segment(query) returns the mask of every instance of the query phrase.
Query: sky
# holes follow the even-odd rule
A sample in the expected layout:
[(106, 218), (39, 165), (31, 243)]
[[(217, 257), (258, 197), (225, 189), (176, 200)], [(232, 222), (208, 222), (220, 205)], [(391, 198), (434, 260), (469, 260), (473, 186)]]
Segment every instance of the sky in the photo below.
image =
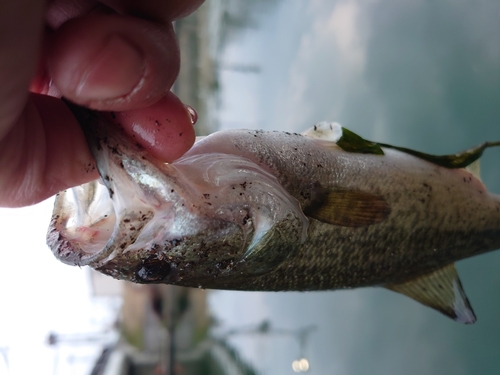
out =
[[(454, 135), (459, 143), (481, 142), (485, 137), (493, 136), (500, 110), (495, 99), (499, 96), (498, 73), (500, 25), (496, 22), (500, 4), (488, 1), (464, 1), (454, 5), (452, 1), (433, 6), (422, 0), (416, 1), (384, 2), (364, 0), (310, 1), (291, 0), (278, 2), (274, 12), (259, 14), (259, 28), (242, 35), (227, 48), (223, 61), (256, 64), (261, 67), (261, 74), (244, 74), (233, 72), (222, 72), (222, 87), (228, 92), (221, 113), (223, 127), (258, 127), (302, 131), (321, 120), (337, 121), (351, 129), (387, 142), (396, 141), (411, 146), (416, 138), (428, 148), (436, 150), (455, 147), (438, 141), (447, 138), (446, 132), (451, 125), (457, 130)], [(465, 128), (478, 125), (484, 133), (477, 132), (472, 140)], [(431, 129), (434, 133), (432, 138), (425, 138)]]

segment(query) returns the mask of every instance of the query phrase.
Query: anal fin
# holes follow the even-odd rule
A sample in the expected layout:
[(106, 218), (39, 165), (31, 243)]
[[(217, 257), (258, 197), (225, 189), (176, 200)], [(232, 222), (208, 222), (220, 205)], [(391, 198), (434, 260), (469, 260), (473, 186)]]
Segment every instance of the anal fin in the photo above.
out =
[(389, 284), (384, 286), (386, 288), (405, 295), (425, 305), (435, 309), (458, 322), (466, 324), (471, 324), (476, 321), (476, 317), (463, 289), (457, 272), (453, 263), (429, 274), (424, 275), (400, 284)]

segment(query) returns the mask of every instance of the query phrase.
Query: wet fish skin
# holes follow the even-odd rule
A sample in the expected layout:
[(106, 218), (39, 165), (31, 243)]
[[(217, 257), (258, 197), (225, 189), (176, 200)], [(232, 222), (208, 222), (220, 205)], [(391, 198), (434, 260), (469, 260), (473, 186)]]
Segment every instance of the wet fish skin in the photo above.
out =
[[(95, 182), (61, 193), (57, 199), (48, 235), (48, 244), (59, 259), (70, 264), (87, 265), (116, 278), (142, 283), (167, 283), (186, 286), (220, 289), (275, 291), (284, 290), (318, 290), (381, 286), (406, 294), (458, 320), (469, 323), (476, 319), (462, 290), (445, 296), (445, 301), (430, 302), (405, 284), (428, 280), (430, 274), (436, 289), (442, 288), (441, 284), (460, 285), (452, 264), (458, 260), (500, 248), (500, 199), (488, 192), (480, 181), (466, 170), (445, 168), (400, 151), (382, 147), (383, 154), (347, 152), (326, 138), (287, 133), (243, 130), (218, 132), (199, 141), (182, 158), (171, 164), (160, 163), (130, 141), (97, 113), (72, 106), (85, 132), (96, 160), (104, 185)], [(451, 266), (453, 272), (440, 272)], [(453, 307), (462, 304), (460, 311)]]

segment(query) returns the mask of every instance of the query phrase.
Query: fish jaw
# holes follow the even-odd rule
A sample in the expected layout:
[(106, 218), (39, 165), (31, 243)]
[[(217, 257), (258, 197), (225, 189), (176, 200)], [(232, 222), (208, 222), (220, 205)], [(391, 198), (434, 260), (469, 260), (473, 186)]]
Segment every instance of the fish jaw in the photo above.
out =
[[(111, 259), (115, 259), (124, 251), (129, 251), (132, 245), (144, 244), (143, 237), (156, 238), (162, 235), (161, 230), (154, 222), (162, 219), (168, 226), (177, 212), (186, 206), (185, 201), (181, 194), (175, 175), (166, 178), (160, 173), (167, 165), (155, 165), (155, 161), (141, 156), (141, 150), (127, 142), (121, 143), (119, 137), (114, 137), (100, 128), (90, 145), (96, 159), (102, 182), (94, 181), (60, 193), (56, 198), (54, 211), (47, 239), (55, 255), (63, 262), (75, 265), (89, 265), (95, 268), (100, 267)], [(130, 251), (130, 262), (134, 264), (134, 252)]]
[[(245, 157), (221, 155), (214, 152), (192, 155), (169, 164), (159, 162), (129, 140), (101, 116), (91, 112), (84, 128), (92, 152), (96, 160), (101, 179), (58, 194), (47, 238), (48, 244), (57, 258), (66, 263), (80, 266), (87, 265), (114, 277), (140, 283), (167, 283), (191, 286), (211, 287), (215, 280), (230, 283), (242, 273), (234, 270), (243, 269), (246, 275), (258, 275), (268, 272), (299, 248), (306, 239), (308, 220), (302, 212), (299, 204), (278, 182), (275, 177)], [(270, 246), (276, 248), (270, 256), (267, 250)]]

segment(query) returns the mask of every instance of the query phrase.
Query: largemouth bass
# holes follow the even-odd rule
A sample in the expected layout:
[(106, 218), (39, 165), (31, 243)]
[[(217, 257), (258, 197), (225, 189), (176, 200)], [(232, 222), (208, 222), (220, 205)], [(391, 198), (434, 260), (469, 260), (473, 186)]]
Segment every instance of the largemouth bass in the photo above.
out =
[(47, 239), (48, 244), (58, 259), (72, 265), (86, 265), (113, 277), (139, 283), (165, 283), (193, 287), (255, 291), (302, 291), (381, 286), (406, 295), (462, 323), (474, 323), (475, 316), (462, 287), (454, 266), (454, 261), (500, 248), (500, 198), (489, 193), (474, 172), (462, 168), (476, 165), (483, 150), (498, 143), (487, 143), (456, 155), (434, 156), (407, 149), (367, 141), (337, 124), (321, 123), (303, 134), (246, 130), (220, 131), (197, 141), (190, 151), (173, 163), (161, 163), (135, 144), (98, 113), (70, 105), (85, 132), (102, 179), (58, 193)]

